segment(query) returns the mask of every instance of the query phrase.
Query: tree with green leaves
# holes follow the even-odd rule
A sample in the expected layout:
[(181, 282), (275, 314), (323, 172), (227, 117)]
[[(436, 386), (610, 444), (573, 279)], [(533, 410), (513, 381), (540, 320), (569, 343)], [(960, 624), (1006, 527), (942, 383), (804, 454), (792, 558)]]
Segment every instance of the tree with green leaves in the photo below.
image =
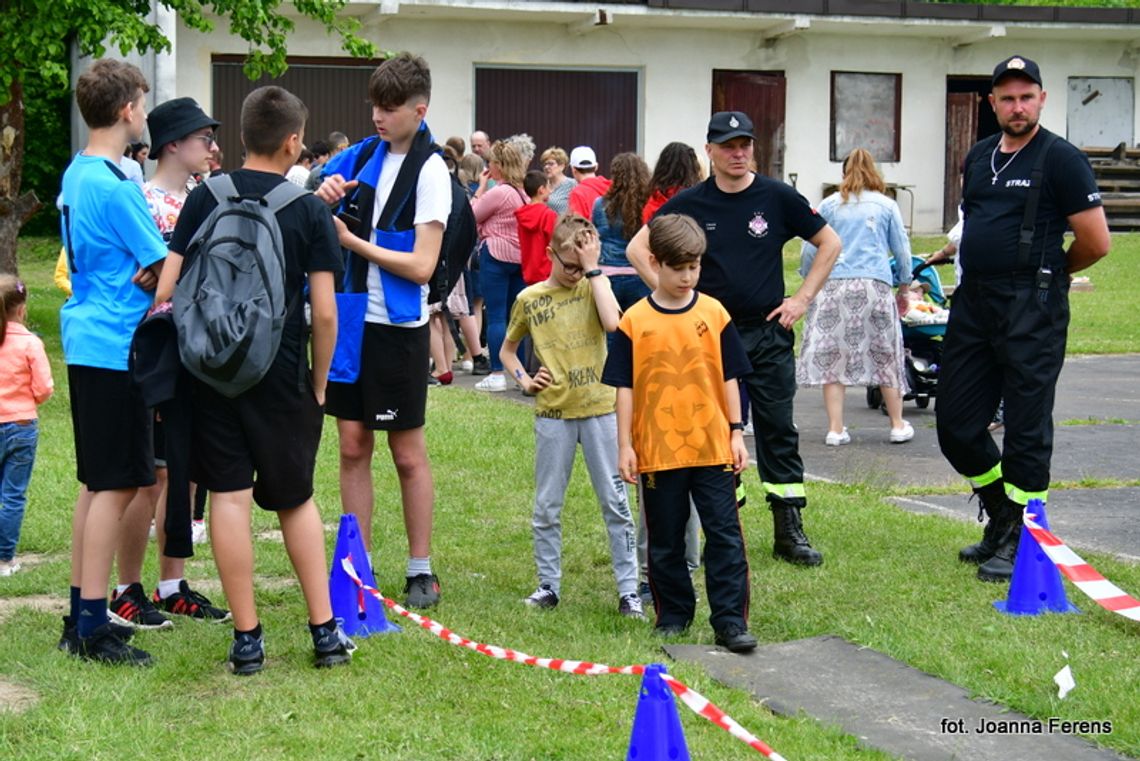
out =
[[(175, 12), (186, 27), (204, 32), (212, 31), (215, 18), (228, 19), (230, 32), (250, 44), (243, 70), (253, 80), (265, 73), (277, 76), (286, 71), (287, 38), (294, 28), (294, 22), (280, 12), (281, 0), (56, 0), (0, 0), (6, 31), (0, 38), (0, 139), (0, 272), (16, 272), (16, 241), (21, 227), (42, 205), (33, 192), (21, 192), (25, 139), (24, 81), (33, 74), (65, 93), (69, 86), (68, 60), (73, 42), (83, 55), (101, 57), (109, 44), (125, 55), (130, 52), (167, 51), (172, 47), (158, 24), (151, 21), (153, 7), (160, 6)], [(348, 0), (291, 0), (300, 15), (315, 20), (340, 37), (343, 49), (353, 57), (372, 57), (377, 53), (374, 45), (358, 36), (359, 21), (338, 15)]]

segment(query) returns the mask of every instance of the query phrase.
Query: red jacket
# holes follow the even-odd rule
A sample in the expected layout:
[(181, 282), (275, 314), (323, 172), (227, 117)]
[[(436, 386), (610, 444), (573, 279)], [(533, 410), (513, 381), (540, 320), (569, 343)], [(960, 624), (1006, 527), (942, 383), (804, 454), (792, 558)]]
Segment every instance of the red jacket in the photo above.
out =
[(522, 278), (527, 285), (544, 281), (549, 277), (551, 270), (551, 262), (545, 251), (550, 244), (558, 215), (543, 203), (530, 203), (513, 210), (518, 224), (518, 236), (521, 253)]
[(592, 216), (594, 204), (597, 198), (605, 195), (612, 183), (609, 179), (599, 176), (583, 179), (570, 193), (568, 202), (569, 206), (569, 211), (590, 220)]
[(642, 217), (643, 224), (647, 224), (664, 204), (681, 190), (684, 189), (679, 186), (670, 187), (664, 194), (661, 190), (655, 190), (648, 200), (643, 208)]

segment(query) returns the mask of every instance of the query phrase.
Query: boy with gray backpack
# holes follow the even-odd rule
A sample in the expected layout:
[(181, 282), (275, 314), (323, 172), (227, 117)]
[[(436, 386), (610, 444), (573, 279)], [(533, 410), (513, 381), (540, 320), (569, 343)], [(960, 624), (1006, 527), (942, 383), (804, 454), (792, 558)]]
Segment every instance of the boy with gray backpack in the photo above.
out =
[[(194, 377), (192, 479), (210, 491), (210, 534), (219, 575), (233, 614), (235, 631), (226, 666), (235, 674), (255, 674), (264, 664), (263, 636), (254, 601), (251, 502), (278, 514), (287, 549), (306, 601), (317, 668), (347, 663), (355, 647), (333, 619), (329, 596), (323, 526), (313, 496), (313, 476), (323, 420), (322, 409), (336, 331), (334, 284), (342, 268), (340, 249), (327, 207), (283, 178), (301, 152), (307, 109), (297, 97), (278, 86), (256, 88), (243, 102), (240, 133), (248, 155), (242, 169), (197, 188), (187, 200), (177, 224), (157, 294), (158, 303), (172, 295), (182, 363)], [(312, 370), (307, 360), (303, 294), (307, 286), (312, 316)]]

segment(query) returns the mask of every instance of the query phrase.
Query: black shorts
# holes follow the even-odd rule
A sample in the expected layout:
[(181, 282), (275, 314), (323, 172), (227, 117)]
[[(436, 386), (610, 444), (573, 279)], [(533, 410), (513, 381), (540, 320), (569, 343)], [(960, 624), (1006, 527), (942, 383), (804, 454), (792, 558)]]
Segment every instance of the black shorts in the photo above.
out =
[(153, 423), (153, 439), (154, 461), (156, 468), (167, 468), (165, 449), (165, 434), (162, 421), (156, 414)]
[(231, 492), (252, 488), (254, 501), (263, 509), (272, 511), (292, 509), (305, 503), (313, 494), (313, 477), (324, 417), (308, 381), (300, 390), (296, 370), (285, 371), (275, 364), (263, 380), (251, 389), (234, 398), (227, 398), (200, 381), (194, 381), (192, 480), (211, 492)]
[(328, 383), (326, 413), (339, 419), (359, 421), (369, 430), (410, 430), (424, 426), (427, 394), (427, 378), (430, 354), (430, 330), (428, 324), (415, 328), (403, 328), (367, 322), (364, 328), (360, 376), (354, 384)]
[(152, 422), (153, 418), (129, 372), (82, 366), (68, 365), (68, 375), (78, 480), (91, 491), (101, 491), (144, 487), (155, 484)]

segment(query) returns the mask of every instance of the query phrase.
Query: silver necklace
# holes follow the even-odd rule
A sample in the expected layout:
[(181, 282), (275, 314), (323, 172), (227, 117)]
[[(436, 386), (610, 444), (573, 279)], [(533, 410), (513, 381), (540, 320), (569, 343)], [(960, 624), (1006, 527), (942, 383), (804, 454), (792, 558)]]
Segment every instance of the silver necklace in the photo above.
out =
[(1025, 146), (1024, 144), (1020, 147), (1013, 154), (1003, 165), (1000, 169), (996, 169), (996, 155), (1000, 147), (1000, 140), (992, 152), (990, 165), (992, 174), (991, 185), (996, 185), (999, 174), (1003, 171), (1015, 160), (1017, 156)]

